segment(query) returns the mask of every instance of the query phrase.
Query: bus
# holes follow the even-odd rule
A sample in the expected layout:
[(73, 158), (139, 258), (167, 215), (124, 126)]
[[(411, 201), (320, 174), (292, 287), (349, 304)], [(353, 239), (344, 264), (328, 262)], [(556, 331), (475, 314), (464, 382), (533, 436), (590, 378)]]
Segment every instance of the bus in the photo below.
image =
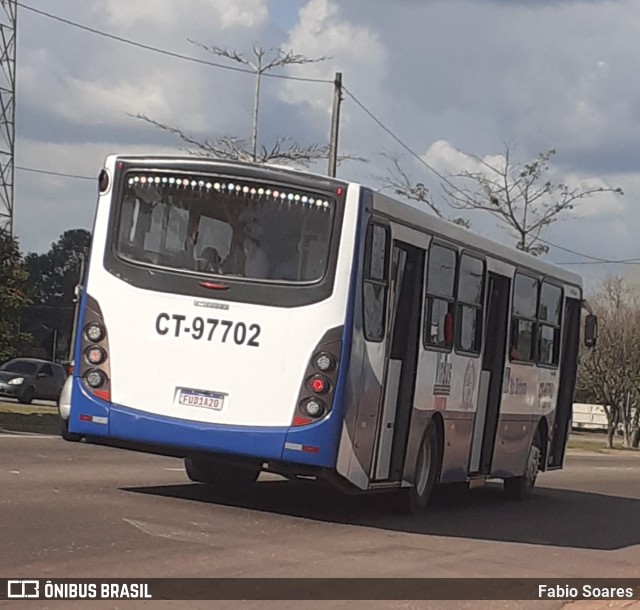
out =
[[(530, 493), (539, 471), (562, 468), (570, 423), (583, 303), (580, 277), (542, 260), (494, 242), (432, 215), (420, 206), (396, 200), (359, 184), (282, 167), (186, 157), (109, 156), (99, 177), (99, 197), (79, 310), (68, 427), (68, 437), (183, 458), (188, 479), (213, 486), (250, 485), (264, 471), (292, 478), (317, 478), (348, 492), (389, 492), (409, 514), (423, 512), (435, 484), (503, 479), (506, 495), (519, 499)], [(595, 321), (588, 319), (585, 341), (595, 342)]]

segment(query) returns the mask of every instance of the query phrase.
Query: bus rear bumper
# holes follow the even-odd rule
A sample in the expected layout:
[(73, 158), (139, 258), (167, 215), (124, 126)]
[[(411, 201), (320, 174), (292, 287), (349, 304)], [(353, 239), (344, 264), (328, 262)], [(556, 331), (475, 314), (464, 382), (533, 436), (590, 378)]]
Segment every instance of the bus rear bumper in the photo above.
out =
[(196, 453), (215, 453), (259, 458), (265, 460), (276, 460), (332, 469), (335, 461), (332, 422), (326, 421), (302, 428), (219, 425), (157, 415), (104, 401), (89, 394), (84, 388), (80, 379), (74, 378), (69, 424), (70, 432), (83, 435), (90, 440), (121, 441), (132, 444), (154, 448), (157, 453), (170, 455)]
[(272, 459), (280, 459), (288, 428), (223, 426), (154, 415), (113, 404), (110, 411), (109, 436), (124, 440), (147, 444), (156, 444), (183, 448), (189, 450), (239, 455)]

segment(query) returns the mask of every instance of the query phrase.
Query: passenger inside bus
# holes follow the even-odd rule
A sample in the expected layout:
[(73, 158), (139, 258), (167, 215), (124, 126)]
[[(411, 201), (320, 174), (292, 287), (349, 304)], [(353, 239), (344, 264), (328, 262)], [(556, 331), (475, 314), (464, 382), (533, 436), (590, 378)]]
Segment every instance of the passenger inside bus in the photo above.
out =
[(208, 246), (203, 249), (199, 257), (203, 260), (203, 266), (200, 270), (212, 273), (219, 274), (223, 273), (223, 265), (224, 263), (216, 248)]
[(262, 245), (262, 240), (264, 236), (264, 229), (255, 218), (244, 226), (245, 234), (242, 245), (245, 257), (245, 276), (260, 279), (265, 279), (269, 277), (269, 263), (267, 255)]
[(272, 279), (281, 280), (295, 281), (299, 279), (299, 272), (302, 255), (302, 240), (296, 239), (295, 236), (284, 236), (283, 234), (282, 239), (276, 252), (278, 261), (273, 270), (271, 275)]
[(231, 242), (229, 254), (222, 266), (222, 272), (226, 274), (235, 275), (257, 279), (265, 279), (269, 277), (269, 259), (263, 246), (264, 228), (257, 218), (245, 212), (241, 217), (241, 223), (235, 229)]

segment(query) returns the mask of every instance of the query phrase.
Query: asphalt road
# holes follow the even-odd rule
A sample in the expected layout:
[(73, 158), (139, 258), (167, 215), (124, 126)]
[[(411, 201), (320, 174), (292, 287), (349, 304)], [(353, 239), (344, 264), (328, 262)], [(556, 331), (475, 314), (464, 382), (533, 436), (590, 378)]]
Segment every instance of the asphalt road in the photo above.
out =
[[(187, 481), (180, 460), (79, 443), (67, 443), (53, 436), (0, 433), (0, 575), (7, 577), (333, 577), (637, 577), (640, 563), (640, 458), (639, 454), (604, 455), (573, 453), (564, 471), (541, 475), (537, 495), (525, 503), (507, 503), (498, 484), (470, 491), (451, 490), (439, 493), (429, 513), (419, 518), (396, 515), (385, 497), (348, 497), (308, 482), (291, 482), (263, 476), (252, 489), (215, 491)], [(179, 602), (181, 608), (251, 608), (364, 607), (363, 602), (215, 602)], [(367, 602), (366, 608), (478, 608), (478, 602)], [(560, 601), (537, 602), (482, 602), (482, 608), (560, 608)], [(93, 602), (97, 607), (148, 608), (169, 606), (169, 602)], [(35, 605), (20, 601), (15, 608), (85, 608), (88, 602), (53, 602)]]

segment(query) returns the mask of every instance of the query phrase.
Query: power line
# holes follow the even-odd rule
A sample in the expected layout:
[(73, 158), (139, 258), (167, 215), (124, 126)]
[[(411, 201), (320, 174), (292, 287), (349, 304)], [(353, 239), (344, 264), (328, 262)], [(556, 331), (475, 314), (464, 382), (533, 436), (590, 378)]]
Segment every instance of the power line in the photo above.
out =
[[(173, 58), (236, 72), (239, 72), (254, 75), (256, 73), (252, 70), (210, 61), (160, 48), (93, 28), (25, 4), (22, 2), (17, 2), (18, 6), (24, 9), (48, 18), (85, 31), (94, 34), (132, 46)], [(287, 80), (316, 83), (333, 84), (333, 80), (327, 79), (297, 77), (289, 75), (277, 74), (265, 72), (262, 76)]]
[[(568, 248), (566, 248), (539, 238), (539, 240), (548, 245), (566, 252), (593, 259), (589, 261), (566, 261), (553, 263), (560, 266), (569, 265), (587, 265), (610, 264), (640, 264), (640, 259), (630, 259), (610, 260), (599, 258), (584, 254)], [(15, 170), (30, 172), (47, 175), (76, 179), (89, 180), (96, 180), (96, 177), (67, 173), (22, 166), (15, 166)]]
[[(356, 97), (353, 93), (343, 86), (345, 92), (363, 112), (364, 112), (386, 133), (398, 144), (440, 179), (452, 186), (450, 181), (431, 166), (425, 160), (406, 144), (397, 136), (360, 101)], [(555, 263), (561, 265), (600, 264), (640, 264), (640, 258), (629, 259), (613, 260), (596, 257), (563, 247), (538, 237), (538, 240), (548, 245), (566, 252), (587, 258), (592, 260), (589, 262), (573, 262)]]
[[(42, 16), (102, 37), (177, 59), (217, 68), (254, 75), (254, 71), (234, 66), (218, 63), (171, 51), (105, 32), (36, 8), (20, 2), (15, 2), (22, 8)], [(403, 141), (355, 96), (346, 86), (341, 87), (346, 95), (388, 135), (402, 148), (446, 184), (453, 186), (450, 180), (439, 172)], [(541, 242), (569, 253), (590, 259), (594, 262), (583, 261), (556, 263), (562, 265), (601, 264), (635, 264), (640, 263), (640, 259), (609, 260), (581, 253), (538, 238)], [(16, 166), (17, 170), (77, 179), (94, 180), (95, 177), (84, 176), (20, 166)], [(325, 79), (298, 77), (266, 72), (263, 76), (294, 81), (333, 84), (333, 80)]]
[(362, 111), (366, 114), (386, 133), (398, 144), (406, 151), (428, 169), (432, 172), (440, 179), (451, 186), (453, 186), (448, 179), (429, 164), (417, 153), (406, 144), (397, 136), (360, 101), (347, 87), (343, 86), (342, 89)]
[[(254, 75), (255, 71), (210, 61), (178, 53), (143, 43), (102, 31), (36, 8), (21, 2), (16, 2), (19, 6), (34, 13), (79, 29), (126, 44), (171, 57), (200, 64), (232, 71)], [(388, 128), (349, 90), (343, 86), (343, 90), (354, 102), (364, 112), (382, 129), (404, 149), (440, 179), (451, 185), (450, 181), (425, 161)], [(333, 80), (325, 79), (298, 77), (267, 72), (262, 75), (269, 77), (296, 81), (329, 84), (334, 84)]]
[(76, 179), (91, 180), (96, 180), (96, 176), (92, 177), (74, 174), (41, 169), (16, 165), (15, 168), (17, 170), (36, 173)]
[[(640, 263), (640, 259), (636, 258), (630, 259), (626, 259), (614, 260), (591, 256), (565, 247), (563, 247), (538, 237), (538, 240), (545, 244), (566, 252), (590, 259), (595, 264), (615, 264)], [(590, 262), (585, 261), (583, 262), (575, 262), (563, 263), (566, 264), (590, 264)]]

